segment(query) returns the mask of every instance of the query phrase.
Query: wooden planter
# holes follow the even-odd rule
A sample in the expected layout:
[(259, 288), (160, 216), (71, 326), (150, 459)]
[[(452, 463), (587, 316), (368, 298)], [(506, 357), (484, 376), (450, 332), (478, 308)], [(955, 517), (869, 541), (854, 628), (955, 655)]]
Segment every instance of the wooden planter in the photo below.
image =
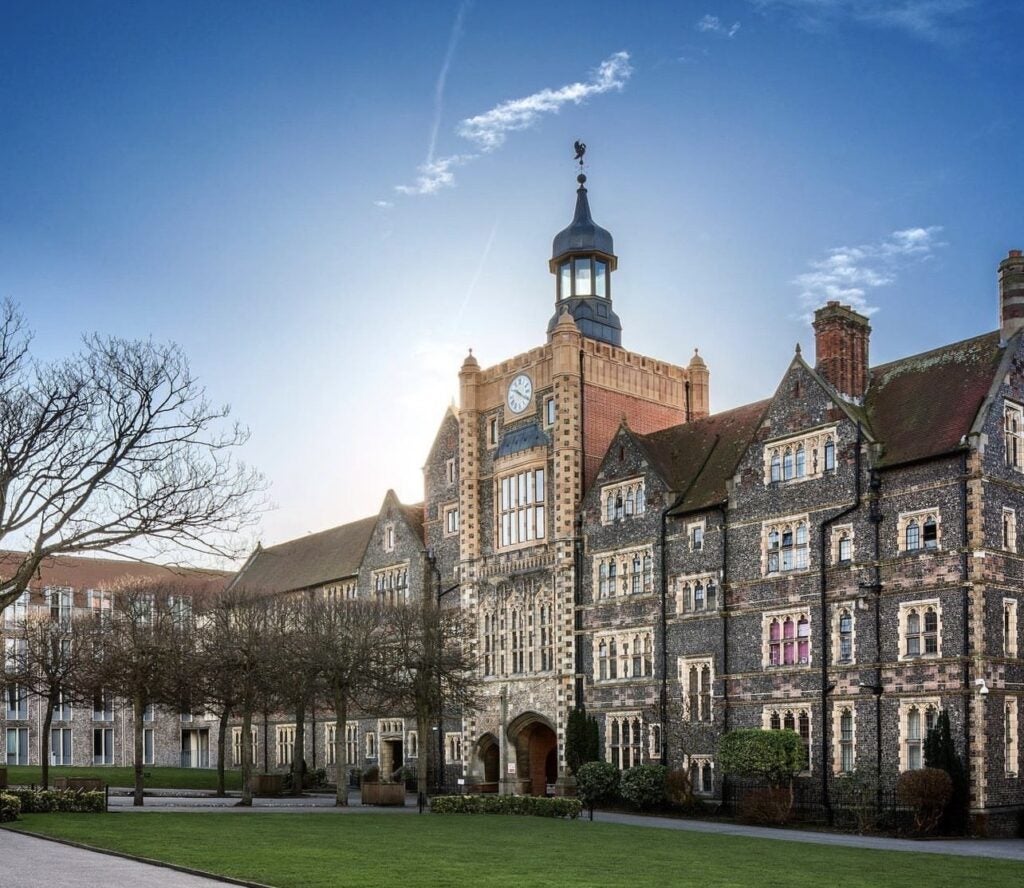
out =
[(262, 796), (273, 796), (280, 795), (283, 791), (283, 775), (279, 774), (253, 774), (251, 778), (252, 791), (253, 795)]
[(405, 806), (405, 783), (364, 782), (361, 787), (361, 801), (362, 805), (386, 806)]

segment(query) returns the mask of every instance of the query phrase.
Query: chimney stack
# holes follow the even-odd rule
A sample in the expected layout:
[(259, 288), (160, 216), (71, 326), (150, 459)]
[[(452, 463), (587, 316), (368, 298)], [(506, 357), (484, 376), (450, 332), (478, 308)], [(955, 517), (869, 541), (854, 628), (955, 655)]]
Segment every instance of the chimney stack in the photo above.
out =
[(1010, 250), (1007, 257), (1001, 261), (998, 272), (1000, 337), (1003, 342), (1007, 341), (1024, 327), (1024, 257), (1021, 250)]
[(831, 301), (815, 312), (814, 326), (816, 337), (816, 369), (843, 396), (857, 402), (861, 401), (865, 394), (868, 382), (868, 351), (870, 328), (867, 318), (837, 301)]

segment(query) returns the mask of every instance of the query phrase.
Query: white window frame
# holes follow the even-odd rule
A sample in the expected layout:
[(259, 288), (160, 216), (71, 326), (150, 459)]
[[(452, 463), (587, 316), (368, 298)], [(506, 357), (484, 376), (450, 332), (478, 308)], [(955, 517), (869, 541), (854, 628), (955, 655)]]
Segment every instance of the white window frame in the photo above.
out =
[(1004, 699), (1004, 769), (1007, 777), (1016, 778), (1020, 773), (1020, 730), (1018, 697), (1007, 695)]
[(654, 594), (654, 576), (653, 545), (592, 553), (592, 585), (594, 601), (637, 595)]
[[(855, 701), (851, 700), (833, 701), (832, 721), (833, 761), (832, 765), (834, 774), (850, 774), (856, 770), (857, 754), (857, 717)], [(849, 712), (851, 719), (851, 736), (849, 740), (850, 760), (850, 768), (843, 768), (843, 755), (845, 743), (842, 734), (842, 719), (844, 712)]]
[(714, 572), (701, 574), (675, 577), (672, 582), (676, 603), (676, 613), (680, 616), (694, 616), (716, 611), (721, 608), (721, 589), (718, 582), (718, 577)]
[(1004, 464), (1017, 471), (1024, 471), (1024, 407), (1005, 398), (1004, 403)]
[[(762, 614), (762, 667), (773, 671), (781, 669), (808, 669), (814, 664), (814, 655), (813, 628), (810, 608), (767, 611)], [(771, 624), (777, 621), (780, 627), (778, 643), (779, 653), (778, 662), (772, 662), (771, 650), (774, 643), (771, 638)], [(800, 624), (802, 620), (807, 624), (807, 657), (800, 659)], [(794, 663), (785, 663), (785, 654), (787, 641), (792, 644), (794, 652)], [(788, 638), (785, 635), (785, 624), (788, 619), (793, 622), (795, 634)]]
[[(693, 724), (712, 724), (714, 720), (715, 697), (714, 692), (714, 660), (712, 656), (703, 657), (678, 657), (677, 662), (677, 676), (680, 686), (684, 721)], [(696, 689), (691, 688), (692, 678), (696, 678)]]
[(289, 767), (294, 763), (295, 737), (296, 728), (295, 724), (280, 724), (275, 726), (276, 754), (276, 762), (278, 767)]
[[(833, 606), (832, 629), (832, 658), (834, 663), (839, 666), (848, 666), (857, 662), (857, 608), (855, 600), (847, 602), (841, 602)], [(847, 659), (842, 656), (842, 620), (844, 613), (850, 617), (850, 655)]]
[(8, 726), (5, 733), (6, 764), (10, 766), (25, 765), (30, 764), (30, 742), (29, 731), (28, 727)]
[(702, 520), (688, 524), (686, 526), (687, 539), (690, 552), (699, 552), (704, 550), (704, 541), (706, 533), (706, 520)]
[[(638, 711), (608, 712), (605, 717), (605, 759), (623, 770), (643, 763), (643, 752), (645, 732), (642, 714)], [(627, 741), (623, 742), (623, 730), (628, 732)], [(612, 742), (618, 736), (618, 744)]]
[(50, 765), (55, 766), (70, 766), (74, 764), (73, 758), (74, 748), (72, 729), (68, 727), (52, 727), (50, 741)]
[[(114, 728), (105, 726), (101, 723), (92, 729), (93, 744), (92, 761), (93, 765), (110, 765), (114, 764)], [(96, 743), (97, 737), (101, 737), (101, 752), (97, 755), (96, 748)]]
[(1005, 657), (1018, 657), (1018, 602), (1016, 598), (1004, 597), (1002, 603), (1002, 613), (1003, 651)]
[[(825, 448), (830, 441), (833, 448), (833, 464), (835, 460), (835, 447), (839, 444), (838, 424), (809, 433), (779, 439), (765, 443), (763, 453), (763, 477), (765, 486), (799, 483), (821, 477), (828, 472), (835, 472), (835, 466), (825, 469)], [(801, 472), (798, 454), (802, 449), (803, 455), (803, 469)], [(777, 471), (773, 471), (773, 466), (777, 467)], [(787, 471), (787, 456), (789, 468)]]
[(446, 732), (445, 737), (446, 762), (450, 764), (463, 761), (463, 737), (461, 732)]
[(26, 721), (28, 717), (28, 704), (29, 694), (23, 686), (15, 683), (8, 683), (4, 689), (4, 713), (7, 721)]
[[(831, 530), (831, 564), (836, 565), (852, 564), (855, 559), (855, 540), (853, 523), (833, 526)], [(843, 541), (848, 541), (850, 550), (849, 558), (841, 558)]]
[[(935, 659), (942, 657), (942, 614), (941, 601), (937, 598), (900, 602), (898, 620), (899, 660)], [(936, 651), (926, 652), (928, 634), (926, 630), (926, 615), (929, 610), (935, 611), (936, 619), (936, 629), (935, 633)], [(919, 632), (912, 634), (908, 633), (908, 620), (912, 614), (916, 614), (919, 621)], [(915, 636), (919, 637), (919, 652), (909, 653), (909, 639)]]
[(458, 535), (459, 531), (459, 508), (457, 503), (444, 506), (442, 511), (443, 521), (442, 533), (444, 537), (453, 537)]
[[(899, 758), (900, 773), (911, 769), (911, 758), (916, 755), (919, 763), (914, 766), (914, 770), (924, 767), (924, 748), (928, 732), (928, 712), (933, 713), (933, 726), (937, 721), (941, 708), (939, 697), (909, 697), (900, 699), (899, 708), (899, 729), (900, 733)], [(910, 715), (915, 708), (919, 714), (918, 737), (910, 737)]]
[[(648, 679), (654, 676), (654, 633), (652, 627), (646, 626), (627, 630), (595, 632), (592, 642), (593, 658), (593, 682), (598, 683), (644, 678)], [(641, 666), (640, 674), (636, 674), (636, 666), (638, 658)], [(605, 673), (602, 677), (602, 660), (606, 665)], [(637, 645), (641, 646), (639, 655), (633, 648)]]
[(646, 511), (646, 480), (644, 476), (634, 476), (601, 486), (600, 497), (601, 523), (606, 526), (622, 520), (629, 520), (644, 515)]
[(30, 598), (30, 593), (28, 589), (24, 589), (20, 594), (3, 612), (4, 619), (4, 623), (9, 626), (15, 626), (24, 623), (27, 617), (27, 611)]
[(548, 511), (547, 481), (548, 477), (546, 463), (533, 462), (495, 476), (494, 481), (494, 549), (506, 550), (542, 544), (547, 540), (546, 528)]
[[(695, 796), (706, 797), (712, 796), (714, 792), (715, 774), (715, 764), (713, 756), (701, 754), (686, 756), (686, 767), (689, 774), (692, 791)], [(711, 773), (711, 782), (709, 786), (706, 780), (708, 768)]]
[[(808, 571), (810, 567), (810, 517), (806, 514), (788, 516), (763, 522), (761, 534), (762, 556), (762, 575), (768, 577), (783, 576)], [(790, 546), (784, 546), (787, 530), (791, 536)], [(790, 554), (790, 567), (784, 566), (786, 552)], [(799, 543), (801, 527), (804, 534), (804, 543)], [(773, 555), (775, 563), (773, 568)]]
[(446, 482), (448, 486), (455, 485), (457, 477), (456, 470), (456, 459), (453, 457), (446, 459)]
[(155, 765), (155, 729), (151, 728), (143, 728), (143, 765)]
[(1005, 551), (1013, 553), (1018, 553), (1017, 543), (1016, 510), (1010, 507), (1003, 507), (1001, 516), (1000, 535), (1001, 548)]
[[(941, 516), (939, 508), (933, 507), (899, 514), (897, 524), (897, 538), (898, 552), (902, 554), (938, 551), (942, 549), (942, 539)], [(935, 544), (931, 546), (927, 545), (924, 532), (925, 526), (929, 520), (934, 521), (936, 532)], [(918, 529), (917, 545), (913, 547), (908, 546), (907, 529), (915, 522)]]

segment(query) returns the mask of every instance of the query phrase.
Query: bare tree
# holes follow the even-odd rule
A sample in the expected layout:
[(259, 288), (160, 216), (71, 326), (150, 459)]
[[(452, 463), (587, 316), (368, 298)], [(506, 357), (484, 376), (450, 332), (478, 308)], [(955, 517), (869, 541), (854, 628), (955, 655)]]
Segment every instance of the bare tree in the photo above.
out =
[(216, 661), (224, 672), (224, 682), (234, 682), (234, 710), (241, 718), (242, 806), (252, 806), (252, 778), (254, 765), (251, 742), (253, 715), (266, 707), (272, 689), (276, 662), (270, 629), (272, 602), (269, 597), (234, 588), (220, 593), (205, 616), (203, 632), (204, 646), (217, 645), (220, 649)]
[(426, 793), (428, 777), (428, 745), (432, 723), (446, 708), (476, 709), (480, 681), (476, 662), (469, 652), (468, 642), (470, 626), (458, 608), (441, 608), (432, 595), (426, 595), (423, 599), (397, 605), (389, 610), (388, 642), (385, 653), (391, 666), (387, 671), (395, 702), (413, 708), (421, 741), (417, 765), (418, 792)]
[(259, 475), (235, 461), (234, 452), (248, 437), (247, 430), (228, 422), (229, 408), (211, 406), (179, 346), (93, 335), (85, 338), (80, 353), (52, 365), (33, 360), (30, 350), (31, 337), (18, 311), (9, 301), (0, 306), (0, 545), (27, 550), (0, 569), (0, 611), (14, 601), (28, 584), (43, 560), (51, 555), (96, 551), (124, 553), (125, 547), (143, 542), (157, 549), (184, 549), (203, 554), (233, 555), (233, 536), (254, 521), (264, 483)]
[(345, 600), (338, 597), (321, 597), (308, 602), (311, 617), (307, 642), (318, 665), (323, 696), (334, 715), (334, 750), (337, 806), (346, 806), (348, 802), (347, 786), (343, 776), (346, 759), (345, 731), (350, 708), (373, 709), (386, 694), (383, 686), (387, 685), (386, 664), (381, 662), (385, 649), (386, 613), (378, 603), (364, 600)]
[(70, 611), (66, 614), (58, 609), (57, 613), (35, 612), (14, 624), (12, 635), (21, 641), (14, 648), (14, 662), (8, 664), (8, 680), (18, 686), (26, 693), (37, 696), (45, 707), (41, 740), (41, 781), (44, 788), (49, 788), (50, 747), (51, 731), (55, 708), (62, 704), (67, 705), (83, 702), (91, 695), (83, 691), (79, 681), (82, 675), (83, 647), (79, 642), (83, 628), (88, 629), (87, 617), (71, 618)]
[(133, 728), (134, 804), (141, 807), (144, 797), (144, 725), (146, 710), (153, 705), (181, 706), (181, 666), (192, 643), (190, 591), (184, 584), (161, 583), (146, 579), (128, 578), (119, 582), (112, 590), (112, 604), (109, 617), (94, 621), (88, 633), (78, 633), (78, 642), (87, 649), (83, 666), (83, 680), (96, 694), (117, 696), (131, 703)]

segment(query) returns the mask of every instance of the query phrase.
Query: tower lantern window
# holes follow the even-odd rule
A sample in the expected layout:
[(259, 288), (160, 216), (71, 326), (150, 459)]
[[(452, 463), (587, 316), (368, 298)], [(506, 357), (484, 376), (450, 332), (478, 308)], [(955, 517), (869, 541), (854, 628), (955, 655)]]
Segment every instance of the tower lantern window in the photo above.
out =
[(560, 291), (559, 295), (561, 299), (566, 299), (570, 298), (572, 294), (571, 283), (571, 275), (570, 264), (567, 260), (559, 265), (559, 287)]
[(584, 257), (574, 259), (575, 285), (575, 296), (589, 296), (593, 295), (593, 287), (591, 263), (591, 257)]
[(607, 263), (601, 260), (595, 260), (595, 286), (594, 291), (596, 296), (603, 298), (608, 298), (607, 281), (608, 283), (607, 268)]

